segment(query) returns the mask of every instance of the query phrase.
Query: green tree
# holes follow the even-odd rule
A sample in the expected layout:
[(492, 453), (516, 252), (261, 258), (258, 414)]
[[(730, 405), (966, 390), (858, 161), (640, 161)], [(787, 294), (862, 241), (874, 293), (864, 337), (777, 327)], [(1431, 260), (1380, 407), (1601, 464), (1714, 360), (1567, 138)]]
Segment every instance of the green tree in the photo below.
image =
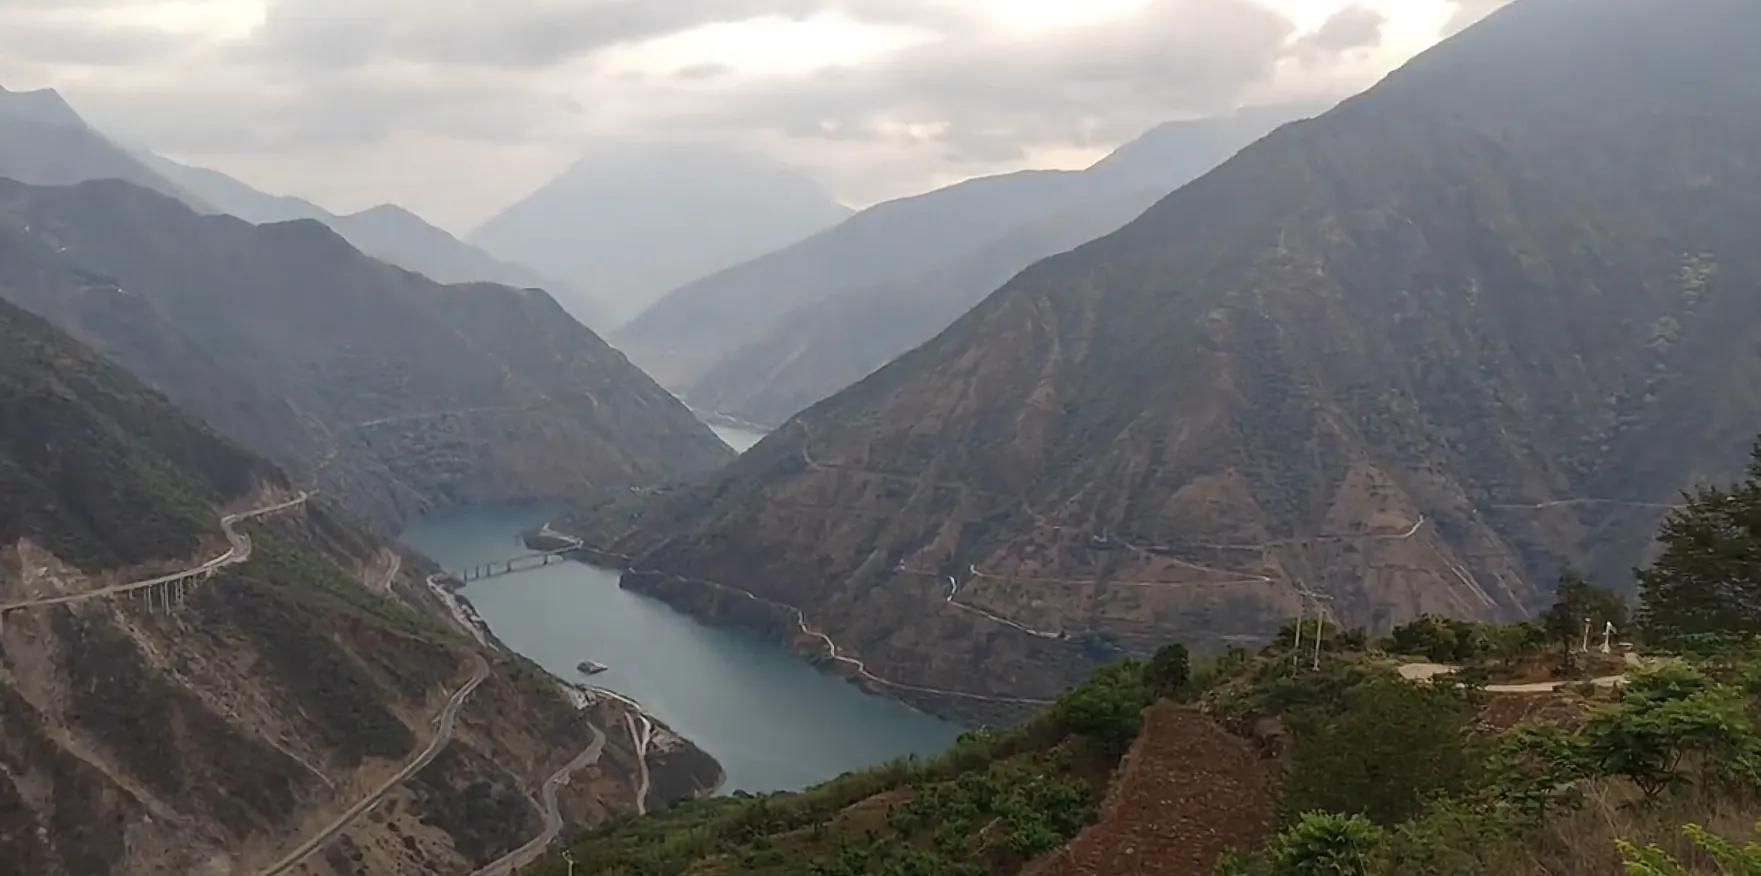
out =
[(1582, 644), (1587, 622), (1591, 636), (1598, 641), (1605, 624), (1612, 623), (1618, 628), (1625, 628), (1629, 612), (1626, 603), (1612, 590), (1594, 586), (1585, 581), (1574, 571), (1568, 569), (1561, 573), (1556, 590), (1556, 602), (1543, 616), (1542, 624), (1547, 640), (1561, 646), (1566, 653)]
[(1532, 623), (1516, 623), (1490, 626), (1485, 632), (1488, 653), (1506, 666), (1512, 665), (1524, 656), (1542, 648), (1547, 642), (1546, 634), (1540, 627)]
[(1473, 623), (1432, 615), (1422, 615), (1411, 622), (1393, 629), (1385, 644), (1388, 651), (1399, 654), (1421, 655), (1436, 662), (1450, 662), (1470, 660), (1477, 656), (1484, 643), (1484, 638)]
[(1654, 676), (1639, 675), (1619, 705), (1595, 715), (1584, 729), (1585, 756), (1598, 774), (1626, 776), (1650, 798), (1689, 779), (1681, 767), (1694, 754), (1710, 775), (1752, 782), (1759, 744), (1746, 710), (1746, 700), (1736, 689), (1708, 684), (1703, 677), (1691, 672), (1671, 671)]
[(1058, 698), (1050, 713), (1055, 724), (1069, 731), (1089, 736), (1108, 754), (1118, 756), (1126, 751), (1139, 732), (1142, 710), (1151, 702), (1151, 694), (1145, 684), (1143, 664), (1128, 660), (1096, 670), (1089, 682), (1072, 689)]
[(1291, 723), (1295, 743), (1284, 798), (1286, 812), (1320, 810), (1364, 815), (1380, 824), (1393, 824), (1419, 813), (1429, 796), (1460, 789), (1475, 764), (1467, 739), (1468, 722), (1474, 712), (1469, 695), (1452, 684), (1416, 685), (1379, 677), (1349, 690), (1339, 711), (1312, 710), (1295, 716)]
[(1757, 443), (1746, 479), (1730, 488), (1707, 487), (1694, 492), (1686, 506), (1669, 515), (1658, 538), (1665, 548), (1654, 565), (1637, 573), (1643, 605), (1640, 620), (1650, 636), (1661, 639), (1682, 635), (1761, 631), (1761, 443)]
[(1152, 691), (1161, 696), (1168, 696), (1180, 692), (1187, 684), (1190, 677), (1190, 658), (1187, 647), (1180, 644), (1171, 644), (1158, 650), (1144, 671), (1144, 680)]
[(1276, 876), (1368, 876), (1374, 856), (1383, 839), (1383, 830), (1361, 816), (1350, 816), (1321, 812), (1307, 812), (1274, 839), (1271, 846), (1271, 860)]

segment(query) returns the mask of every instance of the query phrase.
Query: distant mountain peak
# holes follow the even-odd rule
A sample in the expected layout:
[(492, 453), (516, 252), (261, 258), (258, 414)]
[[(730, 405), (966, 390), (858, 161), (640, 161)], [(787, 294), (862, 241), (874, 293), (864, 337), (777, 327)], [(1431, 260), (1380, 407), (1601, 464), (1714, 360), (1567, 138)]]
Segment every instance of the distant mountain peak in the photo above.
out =
[(425, 225), (433, 225), (420, 216), (404, 207), (391, 203), (384, 203), (349, 214), (344, 214), (343, 218), (382, 219), (392, 219), (416, 222)]
[(548, 184), (496, 216), (470, 235), (469, 241), (501, 257), (531, 265), (543, 273), (559, 277), (621, 319), (634, 315), (661, 295), (714, 272), (804, 239), (850, 216), (850, 211), (830, 197), (807, 173), (781, 162), (725, 144), (690, 143), (618, 144), (594, 148)]
[(13, 91), (0, 87), (0, 120), (9, 123), (27, 123), (49, 126), (86, 128), (86, 122), (56, 90), (47, 88), (28, 91)]

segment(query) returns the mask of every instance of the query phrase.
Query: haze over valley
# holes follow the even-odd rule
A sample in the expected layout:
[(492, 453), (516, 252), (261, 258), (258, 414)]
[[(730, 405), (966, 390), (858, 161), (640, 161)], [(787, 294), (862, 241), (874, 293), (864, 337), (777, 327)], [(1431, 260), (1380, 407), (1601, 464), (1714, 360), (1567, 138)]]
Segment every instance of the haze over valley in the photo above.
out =
[(920, 876), (1687, 873), (1755, 871), (1760, 806), (1761, 284), (1761, 7), (1749, 0), (762, 0), (505, 4), (403, 0), (0, 0), (0, 874)]

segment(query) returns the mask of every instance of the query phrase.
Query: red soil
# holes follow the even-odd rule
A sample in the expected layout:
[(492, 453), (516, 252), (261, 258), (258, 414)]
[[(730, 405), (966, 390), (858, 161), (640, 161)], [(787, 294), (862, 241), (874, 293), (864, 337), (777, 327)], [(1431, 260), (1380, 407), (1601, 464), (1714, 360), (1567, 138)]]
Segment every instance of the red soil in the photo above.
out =
[(1108, 800), (1099, 823), (1083, 831), (1071, 844), (1026, 869), (1023, 876), (1206, 876), (1214, 871), (1217, 859), (1227, 850), (1257, 848), (1274, 830), (1276, 801), (1275, 764), (1262, 758), (1252, 742), (1233, 735), (1197, 711), (1161, 702), (1146, 712), (1144, 729), (1127, 758), (1122, 776)]

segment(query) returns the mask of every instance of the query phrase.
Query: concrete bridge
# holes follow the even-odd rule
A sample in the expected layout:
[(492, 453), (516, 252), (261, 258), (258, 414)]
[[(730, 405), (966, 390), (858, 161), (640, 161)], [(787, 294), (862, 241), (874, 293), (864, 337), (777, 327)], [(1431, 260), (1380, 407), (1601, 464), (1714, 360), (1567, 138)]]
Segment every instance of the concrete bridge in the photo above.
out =
[(461, 571), (450, 572), (451, 576), (460, 582), (467, 583), (510, 575), (567, 561), (566, 555), (578, 549), (580, 545), (572, 545), (547, 551), (524, 554), (506, 559), (471, 566)]
[(221, 518), (221, 526), (229, 546), (227, 551), (194, 567), (142, 581), (124, 583), (82, 592), (36, 598), (0, 604), (0, 628), (7, 613), (121, 596), (142, 599), (150, 612), (167, 611), (184, 603), (190, 590), (200, 583), (207, 581), (223, 569), (246, 562), (252, 557), (252, 546), (249, 536), (236, 530), (235, 524), (302, 506), (311, 494), (303, 492), (294, 498), (250, 511), (227, 515)]

